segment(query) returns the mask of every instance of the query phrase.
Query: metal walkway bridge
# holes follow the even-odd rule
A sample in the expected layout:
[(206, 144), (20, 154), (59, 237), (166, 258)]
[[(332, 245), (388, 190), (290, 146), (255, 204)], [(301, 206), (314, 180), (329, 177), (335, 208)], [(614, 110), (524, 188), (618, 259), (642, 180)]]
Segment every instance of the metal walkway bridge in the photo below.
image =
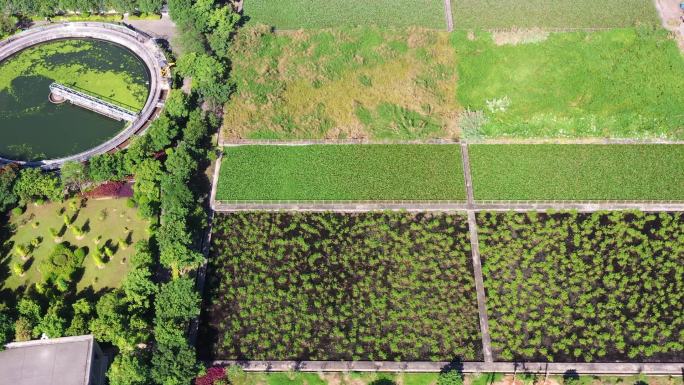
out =
[(52, 99), (61, 98), (81, 107), (88, 109), (95, 112), (120, 121), (123, 120), (130, 122), (134, 121), (138, 118), (138, 114), (129, 110), (87, 94), (68, 87), (58, 83), (52, 83), (49, 87)]

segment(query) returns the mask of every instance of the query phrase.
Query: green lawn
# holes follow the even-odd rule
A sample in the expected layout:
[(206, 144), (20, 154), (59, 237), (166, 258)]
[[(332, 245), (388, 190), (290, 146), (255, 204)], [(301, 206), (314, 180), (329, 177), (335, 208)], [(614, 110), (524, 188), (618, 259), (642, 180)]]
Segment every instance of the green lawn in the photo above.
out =
[(684, 200), (684, 145), (470, 145), (469, 151), (475, 198), (479, 200)]
[(218, 184), (217, 199), (245, 201), (256, 200), (338, 200), (343, 201), (366, 200), (465, 200), (465, 192), (459, 145), (312, 145), (308, 146), (243, 146), (226, 148)]
[[(78, 240), (68, 228), (63, 234), (62, 241), (78, 247), (87, 247), (90, 251), (83, 261), (83, 274), (77, 284), (78, 291), (90, 286), (96, 291), (103, 288), (117, 288), (129, 268), (129, 259), (134, 252), (133, 243), (147, 238), (146, 228), (147, 222), (139, 219), (135, 209), (127, 207), (125, 199), (107, 199), (105, 200), (87, 200), (85, 207), (80, 209), (74, 223), (77, 226), (81, 227), (87, 222), (90, 229), (83, 239)], [(56, 244), (48, 229), (53, 228), (59, 230), (64, 225), (62, 214), (58, 214), (58, 210), (69, 207), (67, 204), (50, 203), (39, 206), (29, 205), (22, 215), (12, 217), (9, 224), (17, 229), (9, 240), (10, 245), (27, 244), (39, 236), (43, 241), (30, 254), (30, 258), (25, 262), (11, 251), (0, 256), (0, 262), (4, 271), (8, 270), (13, 264), (18, 262), (25, 266), (26, 271), (23, 277), (11, 274), (0, 287), (14, 289), (25, 284), (30, 284), (43, 281), (39, 268), (41, 260), (47, 257)], [(97, 269), (91, 256), (95, 246), (94, 239), (102, 235), (98, 248), (108, 241), (111, 246), (126, 235), (126, 228), (130, 230), (130, 245), (126, 250), (116, 247), (112, 247), (116, 252), (106, 264), (104, 269)], [(106, 215), (102, 220), (103, 209)]]
[(443, 1), (439, 0), (375, 0), (371, 1), (361, 0), (247, 0), (245, 4), (245, 13), (251, 24), (261, 23), (273, 26), (279, 29), (324, 28), (364, 25), (375, 25), (385, 27), (393, 27), (416, 26), (439, 29), (446, 29)]
[(240, 138), (275, 139), (310, 138), (355, 138), (414, 139), (458, 137), (457, 115), (460, 108), (456, 99), (457, 76), (455, 51), (448, 33), (418, 29), (398, 30), (365, 27), (361, 28), (272, 34), (259, 28), (244, 28), (238, 34), (231, 50), (231, 79), (237, 86), (236, 94), (225, 107), (223, 137), (227, 139)]
[(649, 0), (577, 0), (571, 1), (543, 0), (453, 0), (451, 5), (456, 29), (500, 29), (523, 28), (587, 28), (628, 27), (640, 22), (652, 24), (658, 23), (656, 12), (653, 2)]
[(332, 373), (314, 373), (292, 372), (278, 373), (248, 372), (239, 377), (238, 385), (345, 385), (433, 385), (437, 383), (438, 373), (384, 373), (362, 372)]
[(474, 111), (484, 111), (485, 120), (463, 129), (465, 137), (545, 137), (684, 138), (684, 60), (675, 43), (664, 30), (644, 28), (619, 29), (592, 33), (557, 33), (540, 42), (514, 45), (496, 45), (490, 33), (478, 33), (471, 41), (464, 32), (455, 34), (454, 40), (459, 60), (458, 98), (461, 105)]

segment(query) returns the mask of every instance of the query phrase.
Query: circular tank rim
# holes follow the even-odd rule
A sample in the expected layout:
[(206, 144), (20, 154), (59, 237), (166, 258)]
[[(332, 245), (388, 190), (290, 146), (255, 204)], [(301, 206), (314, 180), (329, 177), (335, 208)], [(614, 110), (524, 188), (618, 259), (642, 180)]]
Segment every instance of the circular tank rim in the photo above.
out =
[(82, 162), (86, 161), (93, 156), (109, 152), (116, 149), (137, 133), (144, 133), (149, 122), (157, 117), (157, 108), (162, 107), (169, 90), (171, 80), (168, 75), (162, 75), (162, 69), (168, 66), (167, 59), (152, 37), (144, 33), (119, 24), (91, 22), (68, 22), (33, 28), (12, 36), (0, 42), (0, 62), (30, 47), (47, 42), (56, 40), (86, 38), (105, 41), (121, 45), (137, 56), (145, 65), (150, 75), (150, 84), (148, 97), (143, 108), (135, 121), (115, 136), (97, 146), (83, 152), (65, 157), (35, 161), (21, 161), (0, 157), (0, 163), (15, 163), (26, 166), (48, 169), (57, 169), (67, 162), (73, 161)]

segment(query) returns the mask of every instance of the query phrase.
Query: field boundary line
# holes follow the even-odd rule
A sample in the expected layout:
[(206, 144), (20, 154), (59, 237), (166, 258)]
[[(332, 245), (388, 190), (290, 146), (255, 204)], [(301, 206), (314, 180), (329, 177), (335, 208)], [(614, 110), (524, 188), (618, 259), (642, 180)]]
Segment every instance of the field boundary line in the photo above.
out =
[(424, 201), (412, 203), (369, 201), (353, 201), (332, 203), (314, 202), (304, 202), (278, 203), (278, 201), (265, 201), (261, 203), (232, 203), (224, 201), (212, 201), (212, 209), (217, 212), (264, 211), (339, 212), (398, 211), (418, 212), (423, 211), (449, 212), (454, 211), (465, 212), (469, 211), (480, 212), (526, 212), (567, 211), (588, 212), (636, 210), (646, 212), (684, 212), (684, 203), (676, 204), (666, 204), (657, 203), (653, 204), (635, 203), (596, 204), (574, 203), (570, 202), (562, 203), (480, 204), (468, 205), (467, 202), (439, 203)]
[(456, 140), (446, 139), (414, 140), (379, 140), (357, 139), (316, 139), (294, 140), (254, 140), (235, 140), (221, 141), (219, 144), (220, 147), (231, 147), (255, 145), (272, 146), (293, 146), (316, 145), (355, 145), (378, 144), (386, 145), (397, 144), (422, 144), (445, 145), (456, 145), (462, 143)]
[(479, 145), (512, 145), (535, 144), (582, 144), (605, 145), (648, 145), (652, 144), (679, 145), (684, 145), (684, 140), (652, 139), (613, 139), (591, 138), (551, 138), (517, 139), (508, 138), (504, 139), (464, 139), (460, 140), (448, 139), (406, 140), (382, 140), (360, 139), (313, 139), (291, 140), (257, 140), (245, 139), (227, 140), (219, 139), (218, 147), (231, 147), (253, 145), (289, 146), (306, 145), (335, 145), (394, 144), (422, 144), (441, 145), (456, 144)]
[(464, 139), (462, 142), (469, 145), (512, 145), (535, 144), (558, 144), (556, 145), (573, 144), (600, 145), (640, 145), (657, 144), (680, 145), (684, 145), (684, 140), (652, 139), (616, 139), (594, 138), (538, 138), (520, 139), (507, 138), (503, 139)]
[(220, 170), (222, 163), (223, 155), (223, 151), (221, 153), (216, 161), (216, 165), (214, 170), (211, 189), (210, 196), (210, 206), (213, 211), (218, 211), (216, 208), (217, 202), (216, 198), (217, 190), (217, 186), (220, 175)]
[(445, 9), (445, 13), (447, 28), (447, 32), (451, 32), (455, 29), (454, 28), (452, 9), (451, 0), (444, 0)]
[(570, 372), (578, 374), (635, 375), (639, 374), (652, 375), (673, 375), (680, 376), (684, 370), (684, 362), (674, 363), (569, 363), (525, 362), (462, 362), (412, 361), (408, 362), (394, 361), (260, 361), (238, 360), (218, 360), (210, 362), (213, 366), (224, 366), (237, 365), (249, 372), (286, 372), (290, 371), (309, 372), (409, 372), (440, 372), (446, 368), (454, 368), (465, 373), (479, 373), (494, 372), (498, 373), (563, 374)]
[(478, 307), (478, 311), (480, 330), (480, 334), (482, 345), (483, 357), (485, 362), (493, 362), (493, 357), (491, 347), (491, 336), (490, 338), (486, 301), (486, 296), (482, 271), (482, 267), (479, 249), (479, 244), (478, 229), (474, 207), (474, 198), (472, 184), (472, 180), (469, 157), (468, 148), (467, 144), (461, 144), (461, 158), (465, 184), (467, 195), (467, 206), (468, 228), (474, 278), (476, 290), (476, 298)]

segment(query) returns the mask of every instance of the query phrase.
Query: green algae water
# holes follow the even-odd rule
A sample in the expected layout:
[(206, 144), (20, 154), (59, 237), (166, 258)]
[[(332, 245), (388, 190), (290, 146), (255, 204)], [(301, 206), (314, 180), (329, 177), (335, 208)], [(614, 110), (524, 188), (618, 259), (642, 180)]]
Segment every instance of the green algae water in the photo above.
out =
[(68, 103), (54, 104), (48, 100), (50, 83), (57, 82), (134, 111), (141, 111), (149, 94), (149, 74), (145, 65), (137, 56), (124, 47), (106, 41), (79, 39), (69, 39), (44, 43), (25, 50), (0, 63), (0, 157), (18, 160), (31, 161), (63, 157), (79, 153), (103, 143), (123, 130), (128, 122), (117, 121)]

